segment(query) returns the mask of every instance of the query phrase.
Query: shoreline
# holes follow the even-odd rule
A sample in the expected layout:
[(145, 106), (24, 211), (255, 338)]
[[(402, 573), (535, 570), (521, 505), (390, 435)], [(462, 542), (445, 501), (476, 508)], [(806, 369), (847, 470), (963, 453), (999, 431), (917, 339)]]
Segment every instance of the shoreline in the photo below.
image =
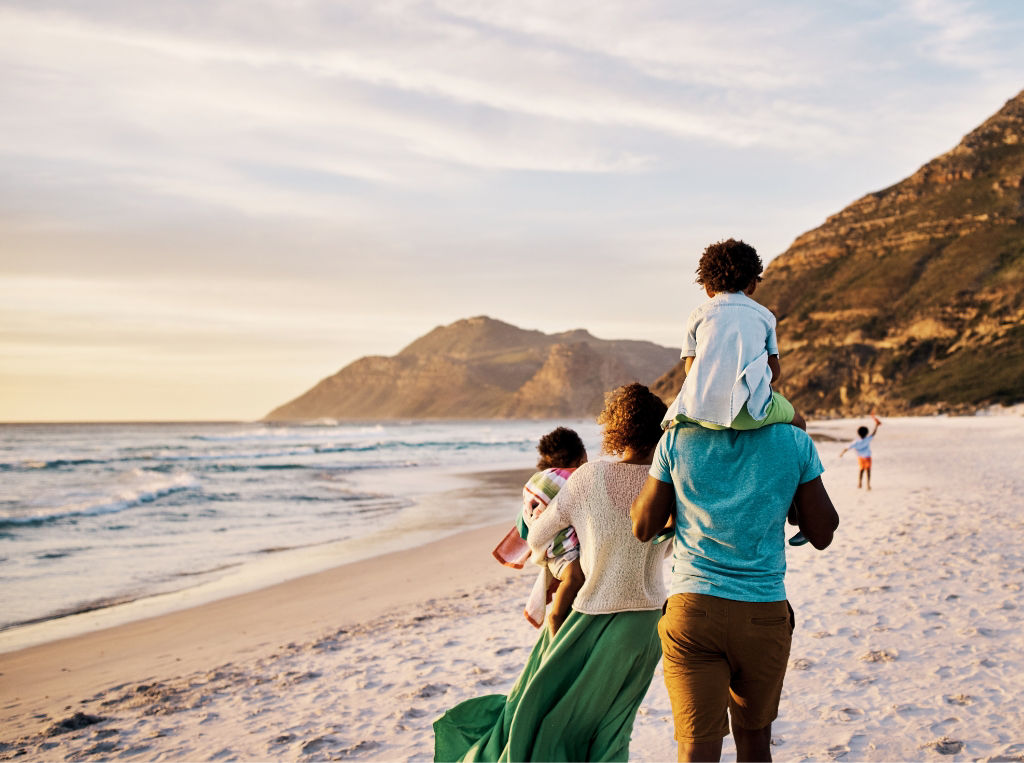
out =
[[(390, 553), (400, 553), (463, 532), (457, 525), (445, 525), (445, 519), (440, 519), (427, 528), (409, 528), (400, 535), (386, 531), (353, 539), (312, 544), (220, 567), (226, 574), (215, 579), (173, 590), (98, 601), (84, 601), (69, 611), (59, 612), (0, 628), (0, 656), (7, 653), (204, 605)], [(509, 502), (510, 524), (518, 504), (518, 491), (534, 470), (530, 469), (500, 467), (468, 472), (446, 469), (442, 472), (452, 488), (415, 495), (412, 504), (422, 513), (449, 502), (471, 505), (487, 498)], [(485, 525), (486, 521), (463, 523), (466, 530)], [(201, 570), (180, 577), (207, 575), (211, 570)]]
[(0, 654), (0, 725), (7, 735), (36, 733), (101, 687), (138, 682), (164, 681), (214, 665), (231, 663), (241, 655), (251, 658), (263, 656), (284, 644), (309, 642), (330, 629), (349, 627), (438, 598), (462, 596), (485, 585), (505, 582), (512, 572), (495, 561), (490, 552), (511, 526), (511, 522), (475, 528), (419, 546), (349, 563), (264, 588), (151, 617)]

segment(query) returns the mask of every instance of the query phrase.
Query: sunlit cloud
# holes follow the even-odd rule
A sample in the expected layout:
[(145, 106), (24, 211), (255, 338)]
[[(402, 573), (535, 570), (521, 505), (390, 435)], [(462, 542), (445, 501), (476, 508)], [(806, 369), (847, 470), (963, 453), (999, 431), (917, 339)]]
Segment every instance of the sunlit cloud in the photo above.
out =
[[(910, 0), (835, 5), (741, 0), (720, 3), (442, 0), (363, 3), (190, 0), (179, 2), (7, 0), (0, 13), (0, 356), (1, 420), (45, 408), (44, 389), (53, 395), (77, 375), (91, 395), (116, 378), (148, 379), (165, 391), (179, 378), (189, 391), (173, 396), (175, 417), (199, 409), (203, 375), (216, 379), (202, 415), (232, 401), (224, 388), (245, 388), (231, 416), (257, 416), (351, 359), (374, 352), (390, 354), (435, 325), (482, 312), (545, 332), (585, 326), (599, 335), (677, 342), (678, 325), (701, 294), (692, 285), (694, 260), (708, 240), (741, 234), (768, 258), (861, 194), (886, 186), (946, 149), (1023, 87), (1022, 12), (1011, 4)], [(118, 396), (112, 394), (99, 414), (113, 415)], [(668, 284), (677, 300), (651, 299)], [(536, 289), (538, 272), (554, 287)]]

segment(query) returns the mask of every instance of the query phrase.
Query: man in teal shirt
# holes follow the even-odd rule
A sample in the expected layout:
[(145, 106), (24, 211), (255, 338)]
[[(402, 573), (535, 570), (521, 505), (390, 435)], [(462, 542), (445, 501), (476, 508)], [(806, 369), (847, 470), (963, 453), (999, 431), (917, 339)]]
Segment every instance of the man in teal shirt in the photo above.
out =
[(821, 551), (831, 543), (839, 519), (821, 481), (822, 466), (813, 443), (804, 431), (784, 423), (749, 431), (713, 430), (682, 423), (667, 431), (658, 445), (647, 482), (631, 509), (634, 533), (641, 541), (649, 540), (670, 521), (675, 522), (675, 547), (669, 597), (659, 628), (663, 643), (665, 678), (673, 708), (680, 760), (719, 760), (730, 717), (739, 761), (770, 761), (771, 724), (776, 716), (790, 650), (793, 621), (785, 590), (785, 523), (790, 503), (797, 503), (800, 531)]

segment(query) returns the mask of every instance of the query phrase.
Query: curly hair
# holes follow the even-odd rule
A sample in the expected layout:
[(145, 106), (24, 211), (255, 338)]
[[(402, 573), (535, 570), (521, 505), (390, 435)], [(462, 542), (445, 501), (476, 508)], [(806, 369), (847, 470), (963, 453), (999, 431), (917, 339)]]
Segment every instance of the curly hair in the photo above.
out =
[(761, 280), (760, 275), (763, 271), (763, 264), (755, 249), (743, 241), (730, 238), (710, 245), (704, 250), (698, 265), (696, 283), (715, 293), (745, 291), (753, 282)]
[(537, 463), (537, 469), (542, 470), (557, 467), (568, 467), (579, 463), (587, 455), (584, 445), (578, 434), (573, 430), (560, 426), (540, 438), (537, 448), (540, 457)]
[(616, 388), (607, 394), (604, 409), (598, 417), (597, 423), (603, 426), (602, 452), (613, 455), (620, 455), (628, 448), (641, 452), (647, 452), (657, 444), (662, 434), (661, 423), (667, 410), (664, 402), (644, 385), (636, 382)]

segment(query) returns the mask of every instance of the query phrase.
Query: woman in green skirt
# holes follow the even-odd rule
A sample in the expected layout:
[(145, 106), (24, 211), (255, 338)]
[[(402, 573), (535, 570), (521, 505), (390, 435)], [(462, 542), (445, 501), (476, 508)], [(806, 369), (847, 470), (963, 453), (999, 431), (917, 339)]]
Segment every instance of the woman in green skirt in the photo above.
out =
[(634, 719), (662, 653), (657, 627), (665, 597), (661, 562), (671, 544), (642, 543), (633, 536), (629, 508), (646, 480), (653, 451), (660, 437), (665, 404), (641, 384), (631, 384), (611, 392), (597, 422), (603, 426), (602, 450), (620, 460), (591, 462), (578, 468), (531, 530), (528, 541), (537, 559), (557, 532), (572, 524), (581, 545), (581, 565), (587, 578), (563, 624), (550, 621), (532, 650), (525, 667), (509, 694), (478, 697), (456, 705), (435, 722), (435, 761), (626, 761)]

